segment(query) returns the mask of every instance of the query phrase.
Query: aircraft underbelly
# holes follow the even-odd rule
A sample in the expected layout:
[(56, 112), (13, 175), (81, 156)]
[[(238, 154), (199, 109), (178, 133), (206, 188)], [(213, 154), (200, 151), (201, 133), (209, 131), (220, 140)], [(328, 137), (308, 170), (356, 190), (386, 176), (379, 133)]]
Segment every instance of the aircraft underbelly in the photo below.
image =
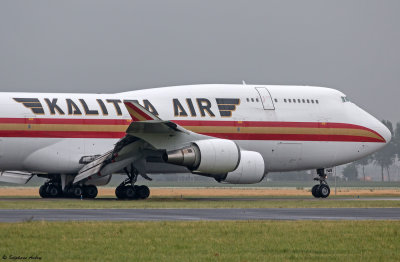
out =
[(376, 143), (356, 142), (332, 142), (310, 141), (237, 141), (245, 150), (253, 150), (259, 152), (263, 155), (265, 162), (265, 167), (268, 172), (277, 172), (313, 169), (326, 167), (330, 167), (347, 163), (351, 160), (357, 160), (367, 155), (373, 151)]

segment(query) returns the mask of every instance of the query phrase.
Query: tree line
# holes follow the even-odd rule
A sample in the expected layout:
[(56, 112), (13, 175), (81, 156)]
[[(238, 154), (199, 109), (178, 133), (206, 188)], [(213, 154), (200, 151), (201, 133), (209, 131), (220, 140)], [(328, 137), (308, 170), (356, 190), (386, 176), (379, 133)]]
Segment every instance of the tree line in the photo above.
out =
[(396, 159), (400, 159), (400, 122), (397, 123), (395, 128), (390, 120), (383, 120), (382, 122), (390, 131), (392, 135), (391, 141), (382, 149), (378, 151), (373, 154), (354, 162), (347, 165), (343, 170), (343, 176), (350, 180), (358, 180), (358, 167), (360, 167), (362, 171), (362, 180), (366, 181), (365, 180), (365, 166), (372, 164), (380, 167), (381, 171), (381, 181), (385, 181), (384, 180), (385, 171), (390, 182), (390, 168), (394, 163)]

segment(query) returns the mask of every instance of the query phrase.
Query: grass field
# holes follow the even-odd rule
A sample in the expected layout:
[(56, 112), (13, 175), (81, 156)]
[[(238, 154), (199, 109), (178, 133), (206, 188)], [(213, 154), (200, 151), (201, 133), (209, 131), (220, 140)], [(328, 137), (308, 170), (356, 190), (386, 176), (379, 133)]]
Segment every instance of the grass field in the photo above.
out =
[(110, 208), (323, 208), (346, 207), (372, 208), (373, 207), (400, 207), (400, 201), (380, 200), (368, 201), (370, 200), (346, 200), (324, 199), (279, 199), (257, 200), (225, 200), (222, 198), (217, 200), (213, 200), (169, 198), (152, 198), (145, 200), (130, 201), (107, 199), (88, 200), (68, 199), (32, 199), (28, 200), (22, 199), (8, 199), (0, 200), (0, 209), (55, 209), (68, 208), (72, 209), (87, 208), (91, 209)]
[[(0, 256), (4, 261), (35, 260), (29, 258), (41, 258), (40, 261), (322, 261), (400, 261), (400, 221), (223, 221), (165, 222), (56, 222), (29, 221), (21, 223), (0, 223)], [(0, 209), (95, 208), (241, 208), (362, 207), (400, 207), (400, 201), (367, 200), (371, 197), (388, 196), (398, 197), (398, 189), (391, 189), (380, 195), (375, 191), (349, 191), (347, 196), (339, 196), (326, 199), (313, 199), (305, 189), (283, 189), (277, 190), (247, 189), (159, 189), (149, 200), (129, 201), (114, 200), (112, 188), (101, 192), (105, 197), (93, 200), (65, 199), (40, 199), (37, 195), (37, 188), (20, 188), (0, 191)], [(240, 199), (240, 197), (252, 197), (252, 200)], [(356, 193), (364, 192), (358, 200)], [(356, 198), (350, 201), (342, 197)], [(234, 200), (226, 199), (239, 196)]]
[(220, 221), (218, 222), (122, 222), (118, 223), (106, 222), (30, 222), (9, 224), (4, 222), (0, 224), (1, 239), (0, 256), (28, 257), (33, 256), (42, 257), (41, 261), (400, 261), (400, 221), (394, 221)]

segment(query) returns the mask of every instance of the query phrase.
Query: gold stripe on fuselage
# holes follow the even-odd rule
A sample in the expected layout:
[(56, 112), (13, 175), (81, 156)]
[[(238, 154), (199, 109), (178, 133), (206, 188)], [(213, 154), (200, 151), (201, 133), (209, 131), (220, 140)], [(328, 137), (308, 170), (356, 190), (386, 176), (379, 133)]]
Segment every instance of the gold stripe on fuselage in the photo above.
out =
[(382, 138), (376, 134), (370, 131), (361, 129), (337, 128), (307, 128), (285, 127), (245, 127), (219, 126), (215, 127), (207, 126), (185, 126), (183, 127), (193, 132), (200, 133), (238, 133), (261, 134), (299, 134), (322, 135), (338, 135), (353, 136), (368, 137), (377, 139), (382, 140)]
[(20, 131), (24, 131), (28, 130), (35, 131), (83, 131), (81, 132), (89, 131), (94, 132), (92, 131), (111, 132), (125, 132), (128, 126), (129, 125), (87, 125), (65, 124), (0, 124), (0, 131), (7, 131), (11, 130)]

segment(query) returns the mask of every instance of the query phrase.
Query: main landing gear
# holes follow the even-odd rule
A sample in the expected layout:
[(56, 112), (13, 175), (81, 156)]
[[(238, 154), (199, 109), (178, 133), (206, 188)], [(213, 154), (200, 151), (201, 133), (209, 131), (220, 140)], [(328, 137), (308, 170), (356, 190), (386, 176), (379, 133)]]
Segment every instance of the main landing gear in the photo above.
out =
[(327, 176), (324, 169), (317, 169), (317, 171), (318, 177), (314, 178), (315, 181), (319, 181), (319, 184), (313, 186), (311, 192), (312, 190), (312, 195), (316, 198), (327, 198), (330, 194), (330, 188), (327, 183), (326, 180)]
[(149, 197), (150, 193), (150, 189), (146, 186), (145, 185), (139, 186), (135, 185), (137, 178), (139, 174), (138, 170), (131, 165), (131, 172), (129, 172), (127, 168), (123, 168), (127, 175), (129, 177), (124, 181), (116, 188), (115, 193), (117, 198), (120, 199), (145, 199)]
[(39, 195), (43, 198), (61, 198), (65, 197), (74, 198), (87, 198), (92, 199), (96, 197), (98, 193), (97, 187), (93, 185), (85, 185), (81, 186), (77, 185), (73, 186), (66, 186), (63, 191), (61, 186), (60, 179), (52, 178), (39, 188)]

